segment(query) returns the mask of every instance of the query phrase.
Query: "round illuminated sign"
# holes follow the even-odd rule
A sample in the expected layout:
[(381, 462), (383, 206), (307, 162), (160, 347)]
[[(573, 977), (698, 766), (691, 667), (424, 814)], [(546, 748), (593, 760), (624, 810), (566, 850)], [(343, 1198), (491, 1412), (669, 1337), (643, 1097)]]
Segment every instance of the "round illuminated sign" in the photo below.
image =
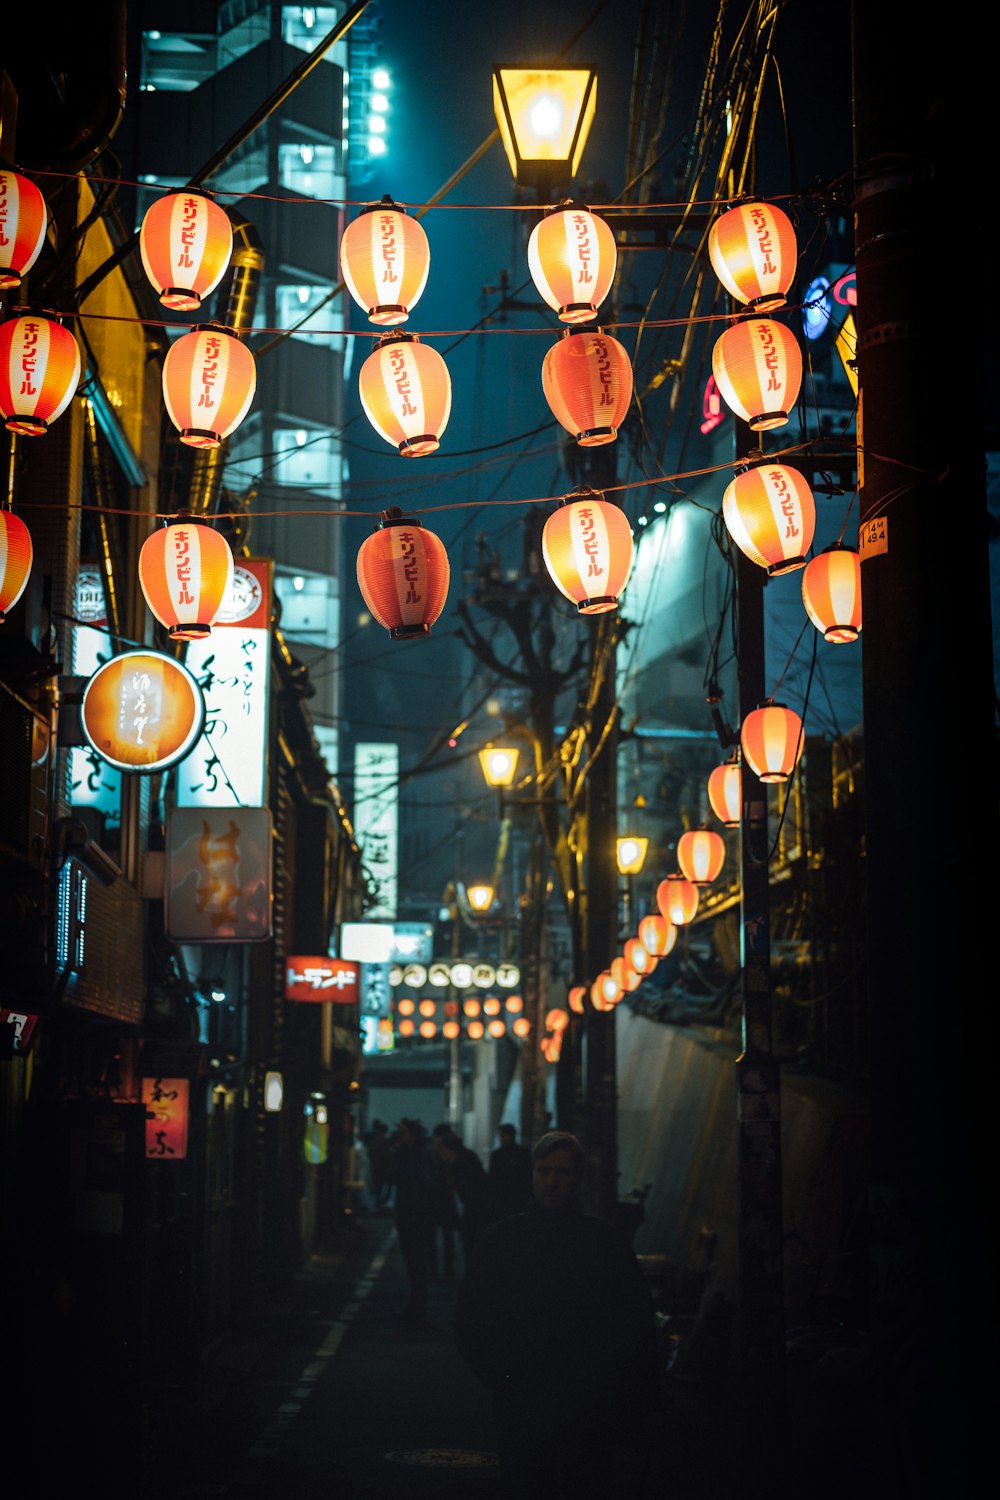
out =
[(516, 965), (509, 963), (501, 963), (496, 970), (496, 982), (500, 987), (510, 989), (516, 987), (520, 981), (520, 970)]
[(830, 319), (829, 280), (823, 276), (818, 276), (807, 287), (803, 301), (802, 319), (805, 336), (811, 340), (818, 338), (825, 332)]
[(121, 771), (148, 774), (165, 770), (187, 756), (201, 734), (206, 716), (203, 695), (193, 675), (174, 658), (152, 651), (132, 651), (112, 658), (92, 675), (85, 690), (80, 711), (83, 731), (89, 744), (101, 758)]
[(217, 617), (219, 623), (234, 624), (251, 617), (261, 606), (263, 593), (260, 582), (250, 570), (236, 563), (234, 569), (232, 584)]

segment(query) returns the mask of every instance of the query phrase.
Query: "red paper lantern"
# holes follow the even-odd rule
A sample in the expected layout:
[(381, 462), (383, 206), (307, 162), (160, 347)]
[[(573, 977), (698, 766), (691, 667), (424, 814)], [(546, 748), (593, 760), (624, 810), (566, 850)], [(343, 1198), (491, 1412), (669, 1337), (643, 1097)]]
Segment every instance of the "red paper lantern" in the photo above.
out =
[(770, 311), (785, 305), (797, 265), (797, 248), (795, 234), (791, 221), (781, 209), (761, 201), (751, 201), (737, 205), (720, 216), (710, 228), (708, 247), (710, 261), (719, 280), (732, 297), (757, 312)]
[(568, 332), (547, 353), (543, 362), (542, 383), (545, 399), (559, 423), (574, 436), (580, 447), (592, 447), (615, 441), (630, 404), (633, 390), (633, 376), (628, 354), (618, 341), (597, 329)]
[(814, 557), (806, 568), (802, 580), (802, 598), (809, 618), (827, 641), (834, 643), (851, 643), (860, 635), (862, 620), (861, 567), (858, 551), (840, 544), (835, 544)]
[(404, 323), (423, 292), (429, 271), (430, 253), (427, 237), (421, 225), (386, 196), (377, 204), (368, 205), (346, 229), (340, 244), (340, 270), (351, 295), (374, 325), (389, 326)]
[(0, 624), (4, 621), (7, 613), (19, 600), (26, 586), (32, 565), (33, 551), (30, 534), (24, 523), (9, 510), (0, 509)]
[(35, 262), (44, 243), (47, 229), (47, 210), (42, 193), (30, 179), (8, 169), (0, 168), (0, 290), (19, 287), (23, 277)]
[(569, 1008), (574, 1014), (581, 1015), (585, 1014), (585, 1005), (586, 987), (581, 985), (570, 987), (567, 997), (567, 1001)]
[(360, 399), (365, 412), (376, 431), (405, 457), (423, 456), (437, 450), (450, 415), (452, 395), (450, 375), (443, 359), (437, 351), (419, 342), (415, 335), (403, 333), (386, 333), (363, 364), (359, 379)]
[(628, 965), (623, 956), (616, 956), (611, 965), (610, 970), (611, 976), (623, 994), (632, 992), (640, 986), (642, 976)]
[(784, 464), (764, 462), (741, 470), (729, 484), (723, 496), (722, 514), (729, 535), (746, 556), (775, 576), (804, 566), (815, 531), (815, 502), (809, 485), (798, 471)]
[(10, 318), (0, 328), (0, 407), (7, 430), (26, 436), (42, 436), (69, 404), (77, 389), (81, 372), (80, 350), (73, 335), (55, 319), (43, 315), (25, 314)]
[(617, 248), (613, 233), (605, 221), (581, 205), (568, 205), (550, 210), (533, 229), (528, 243), (528, 260), (531, 277), (540, 295), (564, 323), (586, 322), (595, 317), (613, 282), (617, 259)]
[(741, 824), (742, 804), (741, 770), (738, 761), (731, 760), (714, 768), (708, 779), (708, 799), (715, 815), (726, 827), (736, 827)]
[(233, 228), (229, 217), (213, 198), (202, 192), (184, 190), (164, 196), (154, 202), (146, 212), (140, 228), (140, 255), (145, 272), (162, 305), (175, 311), (195, 311), (219, 284), (230, 263), (233, 246)]
[(596, 1011), (604, 1012), (611, 1011), (621, 998), (622, 993), (621, 988), (613, 976), (610, 970), (604, 970), (591, 985), (590, 994), (591, 1004)]
[(225, 537), (207, 524), (180, 517), (150, 534), (141, 548), (138, 562), (140, 586), (149, 609), (175, 640), (200, 639), (207, 637), (230, 593), (234, 574), (234, 558)]
[(721, 836), (713, 830), (703, 828), (688, 831), (681, 835), (677, 845), (677, 858), (682, 873), (696, 886), (710, 884), (717, 878), (723, 866), (725, 855), (725, 843)]
[(750, 712), (744, 720), (741, 730), (741, 744), (744, 758), (762, 783), (781, 783), (789, 778), (801, 757), (804, 742), (802, 721), (795, 712), (781, 704), (767, 703)]
[(244, 419), (254, 398), (256, 387), (256, 365), (252, 353), (241, 341), (217, 324), (207, 324), (202, 328), (182, 336), (172, 343), (165, 357), (162, 374), (163, 395), (168, 414), (185, 445), (205, 449), (217, 449)]
[(360, 590), (373, 617), (388, 630), (392, 639), (408, 639), (427, 635), (443, 610), (450, 582), (450, 565), (445, 547), (436, 534), (425, 529), (420, 522), (394, 508), (382, 513), (376, 530), (362, 545), (357, 556), (357, 577)]
[(627, 518), (619, 506), (606, 500), (599, 491), (587, 490), (567, 496), (545, 522), (542, 538), (542, 552), (546, 568), (559, 591), (576, 606), (580, 614), (595, 614), (615, 609), (631, 571), (634, 555), (634, 544)]
[(642, 978), (652, 973), (658, 963), (658, 957), (650, 952), (639, 938), (629, 938), (624, 945), (623, 956), (626, 968), (630, 969)]
[(691, 922), (697, 913), (699, 902), (699, 893), (697, 887), (683, 874), (672, 874), (659, 883), (656, 893), (656, 901), (661, 915), (676, 926), (682, 926)]
[(734, 413), (748, 423), (753, 431), (762, 431), (785, 425), (799, 393), (802, 376), (802, 357), (797, 341), (788, 328), (773, 319), (749, 318), (734, 324), (719, 337), (713, 351), (713, 373), (722, 398)]
[(648, 952), (657, 959), (663, 958), (669, 955), (676, 943), (678, 930), (671, 920), (661, 914), (649, 914), (640, 921), (638, 929), (639, 939)]

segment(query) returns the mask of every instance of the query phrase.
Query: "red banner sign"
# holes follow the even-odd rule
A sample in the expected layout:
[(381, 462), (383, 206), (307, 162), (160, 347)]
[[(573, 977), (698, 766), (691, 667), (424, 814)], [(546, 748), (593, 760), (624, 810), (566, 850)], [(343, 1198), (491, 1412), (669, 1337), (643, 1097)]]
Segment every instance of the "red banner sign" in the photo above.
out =
[(142, 1079), (142, 1096), (146, 1112), (145, 1157), (160, 1160), (183, 1160), (187, 1154), (189, 1107), (189, 1079), (156, 1077)]
[(359, 964), (345, 960), (324, 956), (291, 956), (286, 961), (285, 999), (295, 1001), (321, 1001), (355, 1005), (358, 1001)]

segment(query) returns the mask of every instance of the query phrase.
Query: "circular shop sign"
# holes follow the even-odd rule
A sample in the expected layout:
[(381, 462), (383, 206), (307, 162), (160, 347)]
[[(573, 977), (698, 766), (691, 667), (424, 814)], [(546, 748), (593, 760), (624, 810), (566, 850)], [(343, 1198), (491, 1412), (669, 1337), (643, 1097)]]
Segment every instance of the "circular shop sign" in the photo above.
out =
[(85, 690), (81, 707), (81, 722), (87, 741), (100, 757), (121, 771), (148, 774), (159, 772), (180, 761), (190, 751), (202, 732), (205, 716), (204, 696), (192, 674), (174, 658), (152, 651), (131, 651), (112, 658), (92, 675)]

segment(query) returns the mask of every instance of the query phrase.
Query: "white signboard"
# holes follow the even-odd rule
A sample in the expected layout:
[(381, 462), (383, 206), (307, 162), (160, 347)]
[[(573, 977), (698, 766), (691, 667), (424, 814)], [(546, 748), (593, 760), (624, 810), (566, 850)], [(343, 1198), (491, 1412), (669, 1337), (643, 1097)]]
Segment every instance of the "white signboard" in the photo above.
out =
[(366, 914), (373, 918), (396, 918), (398, 896), (398, 793), (399, 759), (398, 745), (391, 743), (361, 742), (355, 748), (354, 830), (362, 853), (366, 874), (375, 892), (375, 901)]

